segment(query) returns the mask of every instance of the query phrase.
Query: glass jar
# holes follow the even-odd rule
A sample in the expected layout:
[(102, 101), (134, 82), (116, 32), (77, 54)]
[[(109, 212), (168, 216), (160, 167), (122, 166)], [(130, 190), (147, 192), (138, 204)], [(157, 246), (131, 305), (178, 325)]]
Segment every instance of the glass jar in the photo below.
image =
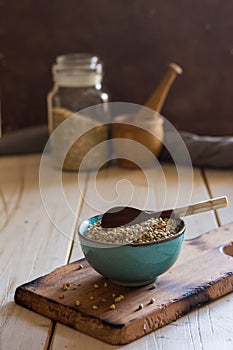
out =
[[(59, 164), (61, 157), (65, 158), (62, 166), (63, 170), (79, 170), (82, 161), (86, 154), (98, 144), (107, 140), (109, 136), (108, 126), (109, 118), (107, 108), (108, 94), (102, 90), (103, 65), (97, 56), (93, 56), (88, 54), (77, 54), (58, 55), (55, 63), (52, 68), (54, 84), (52, 91), (48, 95), (48, 123), (50, 135), (62, 123), (66, 121), (63, 125), (58, 137), (52, 138), (52, 153), (55, 164)], [(96, 169), (96, 157), (98, 157), (98, 164), (108, 158), (108, 151), (105, 144), (105, 148), (98, 147), (97, 153), (86, 159), (84, 170)], [(91, 108), (89, 112), (88, 107), (97, 105), (102, 104), (101, 108)], [(68, 123), (67, 119), (72, 116), (72, 122)], [(74, 143), (74, 135), (78, 136)]]

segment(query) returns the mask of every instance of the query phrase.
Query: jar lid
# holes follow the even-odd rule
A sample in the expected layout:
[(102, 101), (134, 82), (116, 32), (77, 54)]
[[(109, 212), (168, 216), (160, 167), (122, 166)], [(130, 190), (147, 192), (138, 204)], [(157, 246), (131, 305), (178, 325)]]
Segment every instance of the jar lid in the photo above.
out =
[(84, 53), (74, 53), (72, 54), (61, 55), (56, 58), (56, 64), (52, 68), (53, 76), (54, 80), (59, 86), (70, 87), (80, 87), (95, 86), (100, 85), (102, 78), (102, 63), (97, 56), (92, 55)]

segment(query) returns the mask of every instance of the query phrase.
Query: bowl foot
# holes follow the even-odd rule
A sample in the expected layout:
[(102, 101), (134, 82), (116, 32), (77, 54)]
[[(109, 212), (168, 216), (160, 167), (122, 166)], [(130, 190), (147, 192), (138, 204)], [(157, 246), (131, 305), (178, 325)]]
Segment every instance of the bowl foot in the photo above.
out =
[(111, 282), (113, 283), (121, 286), (136, 287), (147, 285), (152, 283), (156, 281), (157, 278), (153, 278), (145, 281), (125, 282), (127, 281), (118, 281), (110, 279)]

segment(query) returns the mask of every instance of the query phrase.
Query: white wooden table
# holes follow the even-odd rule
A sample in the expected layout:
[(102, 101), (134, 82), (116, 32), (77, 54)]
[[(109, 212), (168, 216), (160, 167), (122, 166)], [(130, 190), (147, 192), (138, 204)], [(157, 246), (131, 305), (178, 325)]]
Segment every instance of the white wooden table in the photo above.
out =
[[(130, 344), (123, 346), (112, 346), (57, 323), (37, 314), (16, 305), (13, 300), (15, 290), (17, 286), (49, 272), (59, 266), (83, 257), (80, 247), (75, 235), (76, 219), (60, 200), (52, 175), (43, 188), (46, 193), (47, 214), (41, 199), (39, 185), (39, 174), (40, 155), (32, 155), (28, 156), (8, 157), (0, 159), (0, 305), (0, 350), (32, 350), (47, 349), (54, 350), (69, 349), (88, 350), (121, 349), (173, 349), (185, 350), (190, 349), (233, 349), (233, 293), (196, 310), (174, 322)], [(93, 194), (93, 187), (95, 183), (102, 196), (107, 200), (113, 200), (116, 196), (116, 184), (119, 180), (127, 179), (118, 183), (119, 196), (119, 203), (132, 197), (130, 201), (132, 205), (140, 207), (142, 199), (148, 189), (144, 174), (138, 170), (129, 171), (116, 168), (103, 169), (96, 180), (94, 174), (83, 174), (78, 181), (75, 173), (63, 173), (63, 189), (70, 206), (81, 218), (85, 218), (107, 208)], [(194, 169), (194, 186), (192, 196), (192, 201), (204, 200), (210, 197), (225, 195), (229, 198), (230, 206), (226, 209), (201, 214), (185, 219), (187, 226), (186, 238), (194, 237), (222, 225), (233, 221), (233, 171), (211, 170)], [(173, 205), (177, 187), (177, 181), (175, 169), (170, 165), (164, 165), (163, 169), (166, 177), (168, 189), (166, 198), (165, 207)], [(152, 209), (160, 206), (160, 184), (155, 170), (150, 170), (149, 175), (151, 180), (147, 208)], [(183, 178), (182, 189), (184, 196), (180, 199), (179, 204), (187, 204), (182, 202), (188, 185)], [(79, 192), (78, 187), (82, 189), (84, 196)]]

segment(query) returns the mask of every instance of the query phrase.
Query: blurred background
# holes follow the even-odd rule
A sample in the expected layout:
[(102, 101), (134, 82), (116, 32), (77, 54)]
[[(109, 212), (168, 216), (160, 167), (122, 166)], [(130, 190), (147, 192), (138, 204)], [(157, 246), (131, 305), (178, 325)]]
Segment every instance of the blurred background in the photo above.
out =
[(30, 0), (12, 1), (0, 0), (0, 75), (2, 128), (3, 134), (29, 126), (47, 124), (46, 96), (53, 86), (51, 67), (57, 55), (75, 52), (87, 52), (99, 55), (105, 64), (104, 86), (110, 91), (111, 101), (134, 102), (142, 105), (165, 73), (168, 62), (174, 61), (183, 67), (184, 73), (177, 80), (171, 90), (162, 111), (162, 115), (172, 122), (178, 129), (192, 132), (202, 135), (233, 135), (232, 115), (233, 109), (233, 20), (233, 2), (229, 0), (196, 0), (123, 0), (68, 0), (34, 1)]

